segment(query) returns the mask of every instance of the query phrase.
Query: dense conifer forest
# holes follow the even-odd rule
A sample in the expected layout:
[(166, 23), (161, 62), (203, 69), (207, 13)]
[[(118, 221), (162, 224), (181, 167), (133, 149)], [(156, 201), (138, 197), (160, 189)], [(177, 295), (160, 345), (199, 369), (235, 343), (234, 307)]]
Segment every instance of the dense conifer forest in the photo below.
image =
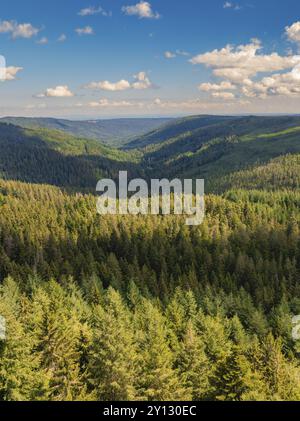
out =
[[(0, 342), (0, 400), (288, 400), (300, 400), (300, 342), (292, 338), (292, 316), (300, 314), (300, 263), (299, 118), (265, 119), (256, 118), (233, 119), (205, 117), (172, 122), (121, 149), (113, 149), (100, 143), (45, 129), (26, 129), (1, 123), (0, 192), (0, 314), (6, 319), (7, 337)], [(128, 169), (131, 176), (152, 176), (158, 168), (164, 176), (207, 175), (206, 215), (202, 225), (186, 226), (184, 216), (101, 216), (96, 213), (95, 187), (97, 179), (106, 176), (115, 177), (120, 169)]]

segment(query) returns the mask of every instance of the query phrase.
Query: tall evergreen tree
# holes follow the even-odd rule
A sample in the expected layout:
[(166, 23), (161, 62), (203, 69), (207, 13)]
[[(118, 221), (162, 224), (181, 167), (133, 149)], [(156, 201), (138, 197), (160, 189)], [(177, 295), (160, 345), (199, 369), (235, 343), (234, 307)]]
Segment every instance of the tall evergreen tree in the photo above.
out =
[(122, 299), (120, 293), (111, 288), (109, 288), (105, 296), (105, 307), (98, 306), (94, 308), (95, 318), (95, 327), (89, 367), (89, 374), (91, 384), (95, 391), (98, 400), (133, 400), (139, 398), (135, 385), (139, 370), (137, 352), (132, 325), (131, 316)]
[(138, 380), (138, 385), (141, 397), (147, 400), (170, 400), (183, 399), (186, 397), (186, 393), (180, 382), (177, 372), (173, 369), (174, 358), (171, 351), (168, 340), (168, 332), (164, 317), (156, 306), (149, 301), (144, 300), (139, 309), (139, 320), (138, 343), (140, 351), (140, 365), (142, 373)]

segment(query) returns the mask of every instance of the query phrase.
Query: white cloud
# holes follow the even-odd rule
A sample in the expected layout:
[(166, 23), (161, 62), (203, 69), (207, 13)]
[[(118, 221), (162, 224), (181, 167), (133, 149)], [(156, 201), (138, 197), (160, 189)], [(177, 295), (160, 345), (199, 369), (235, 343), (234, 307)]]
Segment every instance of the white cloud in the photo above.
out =
[(65, 42), (67, 38), (65, 34), (63, 34), (65, 33), (61, 34), (57, 40), (59, 42)]
[(241, 8), (242, 7), (238, 4), (233, 3), (228, 1), (227, 1), (223, 4), (223, 8), (225, 9), (229, 9), (240, 10)]
[[(199, 98), (178, 100), (165, 100), (158, 98), (154, 100), (141, 102), (137, 101), (119, 100), (110, 100), (106, 98), (103, 98), (97, 101), (92, 101), (87, 104), (79, 103), (78, 102), (77, 107), (82, 107), (109, 109), (117, 108), (120, 110), (130, 108), (136, 111), (141, 110), (144, 112), (152, 112), (158, 109), (165, 112), (172, 112), (180, 110), (181, 112), (185, 111), (189, 113), (192, 112), (197, 112), (213, 110), (220, 110), (225, 107), (228, 107), (241, 102), (229, 102), (229, 99), (234, 99), (234, 97), (223, 96), (219, 96), (220, 101), (206, 102)], [(243, 104), (245, 104), (244, 100)]]
[(58, 98), (67, 97), (73, 97), (74, 95), (70, 90), (68, 86), (67, 85), (63, 85), (61, 86), (57, 86), (54, 88), (50, 88), (46, 89), (45, 93), (43, 93), (36, 96), (40, 98), (47, 97), (60, 97)]
[(11, 20), (12, 21), (1, 21), (0, 24), (0, 33), (6, 33), (11, 34), (12, 39), (21, 38), (30, 38), (36, 35), (37, 35), (40, 30), (29, 23), (25, 23), (19, 24), (15, 21)]
[(206, 92), (216, 91), (229, 90), (233, 90), (237, 87), (230, 82), (228, 81), (223, 81), (219, 84), (205, 83), (200, 84), (198, 87), (199, 90)]
[(163, 100), (157, 97), (153, 102), (154, 103), (147, 105), (150, 110), (158, 108), (161, 110), (166, 110), (167, 112), (171, 112), (174, 110), (182, 112), (184, 111), (189, 113), (192, 112), (200, 112), (222, 110), (226, 107), (236, 105), (237, 101), (232, 102), (226, 101), (227, 102), (222, 101), (206, 102), (200, 98), (180, 100), (178, 101)]
[(48, 44), (48, 39), (49, 38), (43, 37), (36, 42), (36, 43), (42, 45)]
[(123, 79), (117, 82), (111, 82), (107, 80), (96, 82), (92, 82), (86, 85), (85, 88), (92, 89), (98, 89), (108, 91), (122, 91), (130, 89), (134, 89), (138, 90), (147, 89), (153, 87), (152, 83), (145, 72), (140, 72), (134, 76), (135, 81), (131, 83), (127, 80)]
[(147, 89), (153, 87), (153, 86), (150, 80), (145, 72), (139, 72), (138, 74), (134, 75), (134, 77), (136, 81), (131, 85), (133, 89), (141, 90), (143, 89)]
[(15, 38), (13, 39), (21, 37), (22, 38), (31, 38), (31, 37), (36, 35), (39, 31), (38, 29), (33, 27), (31, 24), (27, 23), (24, 24), (20, 24), (16, 26), (12, 33), (12, 37)]
[[(203, 83), (198, 86), (199, 90), (211, 93), (212, 98), (226, 99), (228, 100), (245, 97), (255, 99), (266, 99), (274, 96), (291, 98), (300, 96), (300, 55), (294, 55), (289, 51), (284, 57), (276, 52), (269, 54), (261, 53), (262, 48), (261, 41), (252, 38), (251, 43), (235, 47), (228, 45), (220, 50), (216, 49), (194, 57), (189, 61), (194, 64), (202, 64), (211, 69), (214, 76), (223, 80), (217, 83)], [(285, 27), (285, 33), (291, 41), (300, 42), (300, 22), (297, 22), (289, 27)], [(231, 92), (225, 92), (236, 89), (238, 95), (235, 95)]]
[(285, 28), (286, 34), (289, 40), (296, 42), (300, 42), (300, 21), (298, 21), (296, 22), (290, 26), (288, 26)]
[(300, 65), (298, 65), (289, 72), (279, 74), (275, 74), (265, 77), (259, 82), (253, 82), (247, 86), (243, 86), (242, 91), (244, 95), (250, 98), (256, 98), (254, 97), (265, 98), (268, 96), (272, 96), (276, 95), (281, 96), (300, 96)]
[(216, 98), (224, 100), (231, 100), (235, 98), (235, 95), (233, 93), (229, 92), (213, 92), (212, 95), (215, 99)]
[(250, 76), (254, 76), (254, 74), (250, 72), (249, 73), (249, 69), (235, 68), (221, 68), (219, 69), (215, 69), (214, 68), (213, 73), (216, 77), (228, 79), (230, 81), (234, 83), (241, 84), (249, 83), (251, 82), (249, 78)]
[[(118, 108), (131, 107), (136, 105), (135, 103), (128, 101), (123, 101), (125, 100), (119, 101), (111, 101), (105, 98), (103, 99), (98, 100), (100, 101), (93, 101), (88, 104), (89, 107), (96, 108), (96, 107), (103, 108), (109, 107), (114, 108)], [(83, 104), (79, 105), (82, 106), (82, 105)]]
[(87, 27), (79, 28), (75, 29), (75, 31), (78, 35), (82, 36), (80, 35), (93, 35), (94, 33), (94, 31), (92, 27), (90, 26), (85, 26)]
[(259, 73), (264, 73), (285, 70), (293, 67), (300, 62), (300, 56), (281, 56), (277, 53), (273, 53), (268, 55), (257, 53), (262, 49), (260, 40), (253, 39), (251, 43), (246, 45), (241, 45), (235, 48), (230, 45), (228, 45), (220, 50), (215, 50), (202, 54), (197, 55), (189, 61), (193, 64), (203, 64), (212, 69), (215, 76), (227, 78), (230, 81), (237, 83), (244, 83), (244, 81), (249, 81), (249, 78), (255, 76)]
[(176, 50), (176, 54), (178, 55), (185, 56), (189, 56), (190, 54), (189, 52), (182, 50)]
[(15, 80), (18, 72), (23, 70), (23, 68), (21, 67), (9, 66), (8, 68), (7, 66), (3, 75), (1, 73), (1, 78), (0, 80), (5, 81), (10, 81)]
[(1, 21), (0, 24), (0, 33), (9, 33), (13, 32), (14, 28), (16, 27), (17, 23), (13, 21)]
[(108, 12), (104, 10), (101, 6), (97, 7), (93, 6), (89, 6), (91, 7), (84, 8), (79, 11), (78, 14), (79, 15), (84, 17), (85, 16), (89, 16), (93, 15), (100, 14), (103, 16), (110, 16), (113, 14), (110, 12)]
[(189, 56), (189, 53), (185, 51), (181, 50), (176, 50), (175, 52), (169, 51), (165, 51), (164, 56), (166, 57), (164, 58), (170, 59), (174, 58), (178, 56)]
[(165, 58), (169, 59), (177, 57), (176, 56), (176, 54), (169, 51), (166, 51), (164, 54)]
[(139, 17), (140, 19), (144, 18), (153, 19), (159, 19), (160, 17), (159, 13), (158, 12), (154, 12), (150, 3), (146, 1), (141, 1), (135, 5), (129, 6), (123, 6), (122, 9), (123, 12), (128, 15), (135, 15)]
[(130, 83), (126, 80), (123, 79), (119, 81), (114, 83), (112, 82), (106, 81), (108, 80), (97, 82), (92, 82), (87, 85), (86, 88), (93, 89), (99, 89), (109, 91), (121, 91), (125, 90), (130, 89), (131, 86)]

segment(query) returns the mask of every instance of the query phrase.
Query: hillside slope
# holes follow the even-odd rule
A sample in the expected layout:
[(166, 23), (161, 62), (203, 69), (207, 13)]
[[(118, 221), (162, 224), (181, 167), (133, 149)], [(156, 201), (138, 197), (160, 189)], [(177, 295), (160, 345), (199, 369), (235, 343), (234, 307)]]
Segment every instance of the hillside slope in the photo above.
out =
[[(94, 191), (98, 179), (104, 177), (117, 178), (119, 170), (127, 170), (130, 177), (159, 178), (205, 178), (207, 192), (219, 193), (232, 188), (259, 188), (273, 190), (277, 188), (298, 188), (299, 183), (300, 117), (214, 117), (205, 116), (178, 120), (169, 124), (156, 133), (157, 139), (152, 132), (146, 138), (153, 142), (142, 148), (132, 148), (116, 149), (90, 139), (75, 137), (62, 131), (43, 129), (26, 129), (8, 124), (0, 123), (0, 177), (36, 183), (45, 183), (82, 190)], [(163, 140), (170, 133), (177, 133), (177, 129), (179, 134)]]
[(295, 154), (300, 153), (300, 117), (239, 117), (230, 120), (215, 122), (210, 125), (187, 131), (163, 141), (154, 141), (138, 151), (143, 153), (142, 164), (150, 177), (154, 177), (205, 178), (208, 186), (214, 187), (214, 192), (217, 185), (217, 180), (237, 171), (246, 170), (265, 164), (274, 159), (289, 154)]
[(300, 186), (300, 154), (288, 154), (273, 159), (266, 163), (259, 165), (255, 165), (247, 169), (231, 172), (225, 176), (216, 178), (208, 181), (208, 185), (209, 189), (221, 193), (230, 189), (240, 189), (249, 190), (254, 189), (258, 190), (273, 191), (280, 189), (285, 190), (299, 190)]
[(82, 137), (99, 140), (104, 143), (116, 146), (125, 143), (136, 136), (140, 136), (163, 125), (171, 119), (165, 118), (129, 118), (105, 120), (96, 120), (74, 121), (64, 119), (46, 118), (5, 117), (5, 118), (0, 119), (0, 122), (8, 123), (25, 128), (33, 129), (40, 128), (59, 130), (63, 131), (77, 137)]
[[(102, 177), (115, 177), (124, 166), (130, 170), (136, 168), (137, 154), (124, 152), (101, 144), (93, 140), (81, 138), (76, 138), (63, 132), (44, 129), (26, 129), (2, 123), (0, 127), (0, 177), (6, 179), (12, 179), (35, 183), (45, 183), (75, 189), (83, 189), (94, 190), (97, 182)], [(132, 170), (136, 174), (138, 169)]]
[(232, 117), (202, 115), (200, 116), (193, 116), (176, 119), (170, 121), (158, 128), (142, 136), (138, 137), (131, 142), (127, 143), (124, 147), (124, 149), (129, 149), (144, 148), (150, 145), (162, 144), (164, 142), (172, 138), (191, 132), (200, 128), (213, 126), (219, 123), (225, 122), (225, 124), (236, 119)]

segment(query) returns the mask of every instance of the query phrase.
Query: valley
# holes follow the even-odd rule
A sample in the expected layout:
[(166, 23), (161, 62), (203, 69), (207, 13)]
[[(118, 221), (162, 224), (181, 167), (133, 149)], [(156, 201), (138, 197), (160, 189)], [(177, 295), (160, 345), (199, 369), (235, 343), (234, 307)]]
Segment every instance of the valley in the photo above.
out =
[[(93, 140), (42, 127), (28, 128), (0, 122), (0, 314), (7, 320), (8, 340), (0, 344), (0, 400), (150, 400), (300, 400), (299, 341), (292, 339), (292, 316), (300, 313), (300, 241), (299, 183), (300, 165), (300, 117), (226, 117), (200, 116), (172, 121), (118, 148)], [(117, 179), (120, 170), (127, 170), (130, 177), (204, 177), (206, 181), (206, 215), (202, 225), (191, 227), (185, 225), (185, 217), (177, 215), (97, 215), (95, 185), (102, 176)]]

